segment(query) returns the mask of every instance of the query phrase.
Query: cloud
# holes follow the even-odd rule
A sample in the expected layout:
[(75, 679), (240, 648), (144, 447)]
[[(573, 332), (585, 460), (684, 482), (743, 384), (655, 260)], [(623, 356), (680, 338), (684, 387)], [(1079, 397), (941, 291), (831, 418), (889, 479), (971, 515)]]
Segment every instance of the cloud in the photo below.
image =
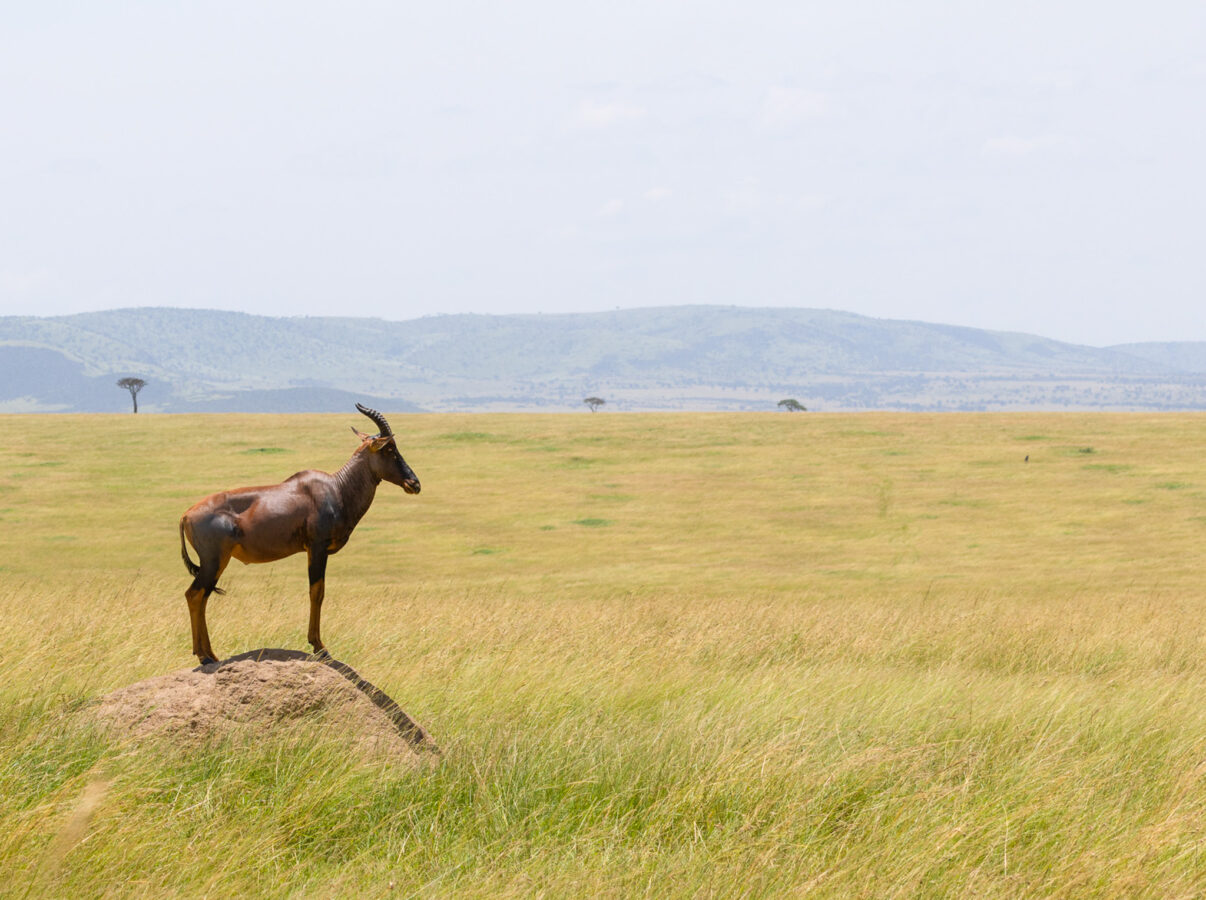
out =
[(601, 103), (588, 101), (580, 104), (572, 123), (580, 128), (593, 129), (605, 129), (643, 118), (647, 111), (642, 107), (616, 102)]
[(1069, 137), (1051, 134), (1026, 137), (1013, 135), (996, 137), (986, 140), (981, 148), (981, 155), (990, 157), (1017, 158), (1055, 152), (1067, 152), (1075, 148), (1076, 142)]
[(793, 89), (776, 86), (770, 88), (764, 97), (760, 113), (759, 124), (763, 129), (771, 131), (780, 131), (788, 129), (804, 121), (824, 116), (828, 111), (829, 103), (826, 95), (819, 92)]
[(617, 215), (624, 209), (625, 205), (624, 201), (619, 198), (614, 198), (609, 200), (600, 207), (597, 214), (601, 217), (612, 217)]
[(659, 186), (648, 189), (644, 194), (644, 198), (649, 201), (658, 202), (665, 200), (672, 196), (672, 191), (664, 186)]

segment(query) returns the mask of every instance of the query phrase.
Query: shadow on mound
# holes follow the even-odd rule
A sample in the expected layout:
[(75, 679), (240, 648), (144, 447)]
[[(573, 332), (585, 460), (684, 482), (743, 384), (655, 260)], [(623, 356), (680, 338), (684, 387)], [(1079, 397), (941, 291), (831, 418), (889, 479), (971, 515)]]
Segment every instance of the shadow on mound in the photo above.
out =
[(232, 656), (223, 660), (196, 667), (192, 672), (213, 674), (227, 667), (245, 661), (258, 662), (306, 662), (322, 664), (336, 671), (349, 681), (369, 700), (389, 717), (402, 737), (415, 749), (440, 754), (439, 750), (424, 729), (416, 722), (387, 694), (361, 676), (347, 664), (334, 659), (328, 653), (312, 654), (303, 651), (278, 648), (261, 648)]

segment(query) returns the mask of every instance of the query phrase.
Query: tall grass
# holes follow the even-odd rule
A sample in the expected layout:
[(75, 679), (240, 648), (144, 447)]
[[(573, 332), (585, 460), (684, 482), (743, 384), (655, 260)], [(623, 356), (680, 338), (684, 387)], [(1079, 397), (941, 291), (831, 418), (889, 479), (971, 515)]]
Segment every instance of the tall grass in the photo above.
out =
[[(93, 697), (142, 678), (192, 664), (176, 523), (185, 507), (216, 488), (276, 481), (302, 467), (336, 468), (352, 448), (348, 416), (0, 417), (0, 891), (7, 896), (711, 896), (1200, 896), (1206, 892), (1206, 670), (1204, 661), (1205, 417), (1190, 415), (642, 415), (396, 417), (405, 454), (425, 485), (417, 498), (383, 484), (374, 507), (329, 569), (323, 633), (332, 651), (396, 697), (447, 751), (439, 766), (414, 770), (355, 755), (325, 731), (194, 748), (124, 742), (92, 731), (82, 712)], [(305, 646), (305, 563), (298, 559), (229, 570), (208, 617), (216, 649), (224, 655), (263, 645)]]

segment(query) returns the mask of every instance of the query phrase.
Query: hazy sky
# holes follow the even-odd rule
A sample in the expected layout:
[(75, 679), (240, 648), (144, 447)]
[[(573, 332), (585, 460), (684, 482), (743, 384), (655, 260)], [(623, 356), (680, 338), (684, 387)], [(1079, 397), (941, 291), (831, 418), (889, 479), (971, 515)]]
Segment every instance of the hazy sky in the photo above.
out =
[(561, 312), (694, 303), (835, 308), (873, 315), (1027, 331), (1090, 344), (1206, 337), (1206, 2), (974, 2), (513, 2), (50, 2), (5, 3), (0, 24), (0, 314), (54, 314), (145, 304), (204, 307), (283, 315), (367, 315), (404, 319), (438, 312)]

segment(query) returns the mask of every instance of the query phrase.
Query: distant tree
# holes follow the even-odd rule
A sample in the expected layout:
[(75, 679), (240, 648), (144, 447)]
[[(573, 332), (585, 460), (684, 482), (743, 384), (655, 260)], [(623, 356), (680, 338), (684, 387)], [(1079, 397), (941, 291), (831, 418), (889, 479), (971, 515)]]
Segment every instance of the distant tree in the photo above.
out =
[(133, 402), (133, 413), (138, 413), (137, 395), (141, 389), (145, 387), (147, 382), (142, 379), (135, 377), (126, 377), (119, 379), (116, 383), (118, 386), (129, 391)]
[(806, 407), (801, 404), (795, 399), (785, 399), (778, 402), (778, 406), (785, 409), (789, 412), (802, 411), (806, 411)]
[(591, 413), (595, 412), (597, 408), (607, 403), (604, 399), (592, 396), (585, 398), (583, 402), (590, 407)]

